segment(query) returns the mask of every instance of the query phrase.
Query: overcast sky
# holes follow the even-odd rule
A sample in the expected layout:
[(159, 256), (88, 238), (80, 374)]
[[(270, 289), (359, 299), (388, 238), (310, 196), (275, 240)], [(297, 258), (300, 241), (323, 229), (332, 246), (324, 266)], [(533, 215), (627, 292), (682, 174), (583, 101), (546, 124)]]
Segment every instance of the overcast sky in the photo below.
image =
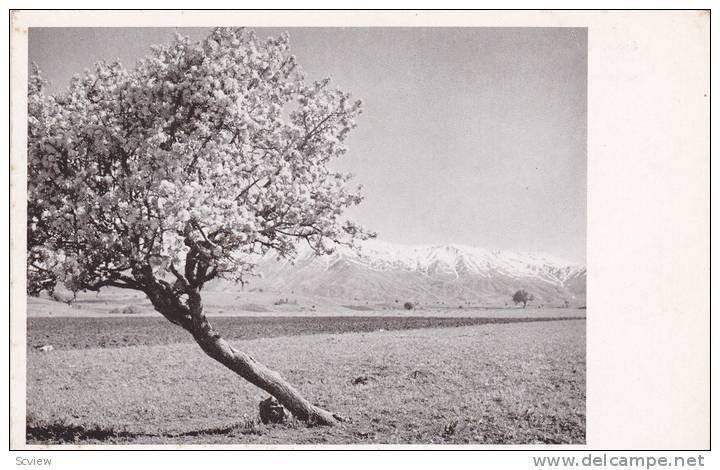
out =
[[(578, 263), (585, 263), (586, 219), (587, 37), (585, 29), (560, 28), (288, 28), (292, 50), (310, 79), (330, 77), (336, 85), (364, 101), (364, 111), (348, 143), (350, 150), (335, 167), (356, 174), (355, 181), (364, 185), (366, 198), (362, 205), (349, 212), (353, 219), (378, 232), (379, 238), (392, 242), (415, 244), (457, 243), (493, 249), (546, 252)], [(149, 51), (149, 45), (171, 40), (175, 28), (30, 28), (29, 57), (38, 64), (55, 91), (66, 87), (72, 75), (88, 68), (97, 60), (118, 58), (129, 68)], [(200, 39), (207, 29), (180, 29), (181, 33)], [(277, 35), (282, 29), (256, 28), (259, 35)]]

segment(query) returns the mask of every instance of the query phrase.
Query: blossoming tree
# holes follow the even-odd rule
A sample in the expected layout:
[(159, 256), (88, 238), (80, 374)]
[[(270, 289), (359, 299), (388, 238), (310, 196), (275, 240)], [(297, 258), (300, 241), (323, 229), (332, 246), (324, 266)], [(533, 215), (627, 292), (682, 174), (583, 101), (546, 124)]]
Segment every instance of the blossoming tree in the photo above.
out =
[(252, 258), (272, 250), (279, 256), (293, 258), (298, 243), (307, 243), (319, 254), (331, 252), (337, 243), (348, 244), (371, 235), (354, 224), (340, 220), (343, 209), (361, 202), (360, 189), (348, 188), (349, 175), (331, 171), (327, 163), (345, 152), (344, 142), (361, 108), (347, 93), (329, 88), (328, 80), (307, 83), (290, 53), (287, 36), (261, 41), (249, 30), (219, 27), (197, 44), (179, 35), (172, 44), (152, 47), (152, 53), (129, 71), (118, 63), (98, 63), (93, 71), (73, 79), (68, 90), (54, 96), (44, 93), (45, 83), (36, 68), (29, 80), (27, 269), (29, 294), (54, 289), (59, 282), (74, 291), (97, 290), (107, 286), (143, 291), (163, 317), (188, 331), (206, 354), (272, 395), (299, 419), (314, 424), (333, 424), (337, 417), (305, 400), (285, 379), (221, 338), (204, 313), (201, 293), (204, 285), (217, 277), (240, 281), (253, 270)]

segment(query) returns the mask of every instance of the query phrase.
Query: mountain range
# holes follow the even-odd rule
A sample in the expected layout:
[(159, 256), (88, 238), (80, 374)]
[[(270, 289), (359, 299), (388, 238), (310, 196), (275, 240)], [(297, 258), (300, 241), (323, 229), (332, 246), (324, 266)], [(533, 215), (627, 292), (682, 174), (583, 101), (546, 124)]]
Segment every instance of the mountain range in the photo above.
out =
[(465, 304), (495, 306), (512, 305), (512, 294), (523, 288), (535, 297), (534, 304), (562, 305), (567, 301), (574, 307), (584, 306), (586, 294), (586, 267), (547, 255), (492, 250), (453, 244), (431, 245), (403, 245), (373, 240), (364, 243), (359, 250), (341, 247), (331, 255), (317, 256), (310, 248), (300, 250), (293, 262), (269, 254), (258, 260), (256, 272), (260, 275), (249, 280), (248, 290), (324, 297), (352, 302), (379, 303), (420, 303), (426, 305), (461, 305)]

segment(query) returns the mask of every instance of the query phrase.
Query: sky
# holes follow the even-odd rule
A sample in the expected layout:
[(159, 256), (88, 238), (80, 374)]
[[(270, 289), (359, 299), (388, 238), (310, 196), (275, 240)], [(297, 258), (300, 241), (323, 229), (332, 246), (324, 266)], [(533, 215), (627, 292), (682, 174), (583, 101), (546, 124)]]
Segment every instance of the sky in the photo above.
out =
[[(548, 253), (578, 263), (585, 263), (586, 243), (587, 149), (587, 31), (580, 28), (254, 28), (260, 37), (289, 32), (292, 52), (309, 79), (331, 78), (331, 83), (363, 101), (363, 113), (347, 142), (350, 151), (332, 166), (355, 175), (354, 181), (364, 186), (365, 201), (346, 214), (376, 233), (381, 240), (407, 244), (461, 244), (485, 248)], [(120, 59), (125, 66), (133, 67), (136, 60), (148, 54), (150, 45), (171, 41), (175, 30), (199, 40), (209, 31), (205, 28), (31, 28), (29, 34), (29, 60), (38, 64), (54, 93), (66, 88), (72, 75), (91, 67), (96, 61)]]

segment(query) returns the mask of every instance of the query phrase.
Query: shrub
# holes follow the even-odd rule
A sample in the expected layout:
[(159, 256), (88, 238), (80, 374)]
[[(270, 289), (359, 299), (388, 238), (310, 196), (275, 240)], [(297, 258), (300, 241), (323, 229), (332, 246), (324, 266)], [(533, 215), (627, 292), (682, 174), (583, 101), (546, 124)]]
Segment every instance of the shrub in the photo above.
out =
[(140, 312), (140, 310), (135, 306), (130, 305), (122, 308), (114, 308), (110, 310), (110, 313), (115, 314), (136, 314)]

